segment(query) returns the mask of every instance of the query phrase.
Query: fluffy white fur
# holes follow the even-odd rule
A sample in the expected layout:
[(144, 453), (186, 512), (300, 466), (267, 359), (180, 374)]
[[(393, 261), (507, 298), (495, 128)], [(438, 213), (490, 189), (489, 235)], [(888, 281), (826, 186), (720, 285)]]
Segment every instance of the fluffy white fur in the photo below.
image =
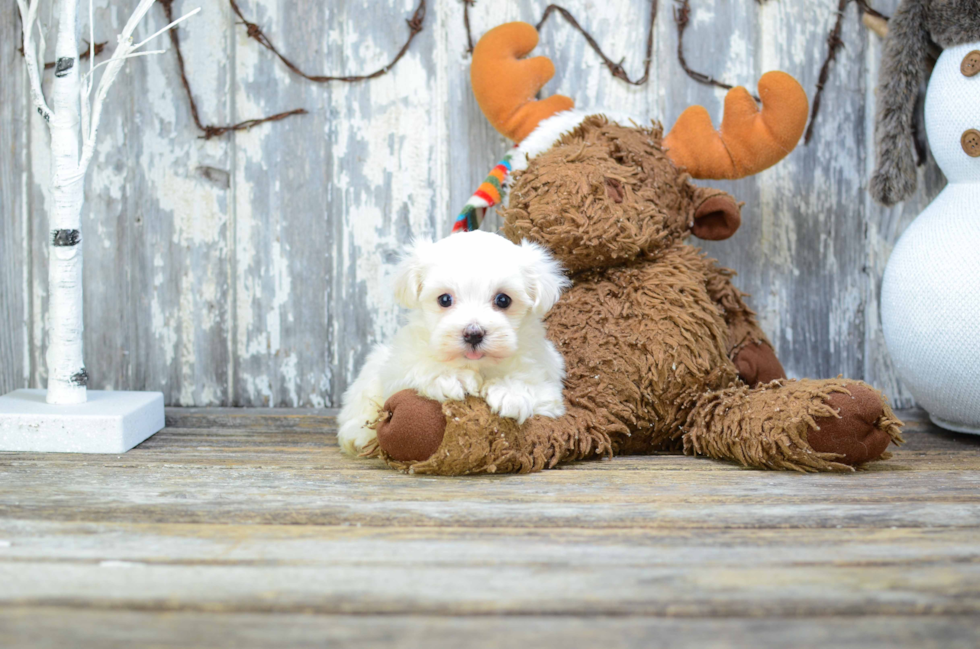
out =
[[(568, 283), (559, 266), (542, 247), (527, 241), (518, 246), (497, 235), (480, 231), (452, 235), (437, 242), (414, 242), (398, 269), (394, 293), (399, 303), (410, 310), (408, 320), (389, 343), (375, 346), (357, 378), (344, 395), (339, 421), (339, 443), (345, 452), (356, 455), (376, 434), (369, 426), (388, 397), (403, 389), (413, 389), (420, 394), (439, 401), (462, 400), (467, 395), (482, 396), (495, 413), (522, 421), (533, 415), (557, 417), (564, 413), (562, 394), (565, 362), (554, 346), (546, 337), (542, 319), (557, 301)], [(510, 297), (509, 307), (501, 308), (494, 302), (500, 293)], [(439, 300), (442, 295), (451, 295), (452, 306), (441, 306)], [(484, 333), (477, 345), (472, 344), (474, 329)], [(470, 342), (464, 339), (465, 331), (470, 330)]]
[(516, 153), (512, 157), (511, 165), (512, 171), (520, 171), (527, 168), (529, 160), (550, 149), (563, 135), (572, 131), (576, 128), (589, 116), (599, 114), (603, 115), (610, 121), (625, 126), (633, 126), (649, 123), (649, 120), (642, 120), (621, 112), (604, 110), (582, 111), (573, 109), (557, 113), (541, 121), (532, 133), (519, 143)]

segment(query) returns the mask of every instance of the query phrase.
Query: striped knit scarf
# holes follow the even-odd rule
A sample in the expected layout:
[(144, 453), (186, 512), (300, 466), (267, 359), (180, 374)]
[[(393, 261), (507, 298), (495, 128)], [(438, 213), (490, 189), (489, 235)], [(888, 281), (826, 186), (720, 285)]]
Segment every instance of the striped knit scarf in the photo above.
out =
[(452, 233), (473, 231), (479, 229), (487, 209), (500, 203), (505, 191), (505, 186), (511, 170), (511, 161), (516, 150), (516, 146), (496, 165), (476, 191), (466, 203), (461, 213), (457, 216), (453, 228)]

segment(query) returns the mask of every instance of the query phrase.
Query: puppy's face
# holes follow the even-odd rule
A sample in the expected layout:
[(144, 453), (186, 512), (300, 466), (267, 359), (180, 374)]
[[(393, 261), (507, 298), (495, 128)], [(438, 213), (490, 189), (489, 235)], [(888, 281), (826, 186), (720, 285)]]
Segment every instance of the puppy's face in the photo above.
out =
[(561, 291), (568, 283), (556, 262), (538, 245), (525, 242), (518, 246), (497, 235), (478, 231), (452, 235), (435, 243), (419, 242), (413, 244), (398, 270), (396, 281), (396, 297), (403, 306), (417, 310), (430, 335), (431, 356), (442, 362), (460, 361), (473, 363), (498, 361), (513, 355), (519, 347), (521, 326), (530, 319), (541, 319), (560, 297)]

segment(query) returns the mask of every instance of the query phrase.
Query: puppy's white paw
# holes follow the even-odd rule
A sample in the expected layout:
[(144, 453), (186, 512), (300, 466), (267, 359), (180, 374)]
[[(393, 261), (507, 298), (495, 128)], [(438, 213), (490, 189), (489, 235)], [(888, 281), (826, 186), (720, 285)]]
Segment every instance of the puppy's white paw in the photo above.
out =
[(479, 384), (473, 376), (470, 376), (473, 372), (456, 374), (446, 374), (436, 377), (431, 384), (418, 391), (423, 395), (440, 402), (464, 400), (467, 394), (479, 394)]
[(470, 370), (462, 370), (456, 377), (463, 386), (466, 394), (477, 396), (481, 394), (481, 390), (483, 382), (482, 376), (477, 372)]
[(515, 419), (521, 424), (534, 414), (535, 403), (527, 387), (522, 384), (513, 382), (501, 382), (488, 385), (484, 391), (485, 399), (492, 412), (503, 417)]
[(356, 456), (361, 453), (366, 445), (376, 438), (376, 431), (367, 427), (359, 422), (349, 421), (342, 425), (338, 431), (338, 443), (345, 454), (352, 456)]

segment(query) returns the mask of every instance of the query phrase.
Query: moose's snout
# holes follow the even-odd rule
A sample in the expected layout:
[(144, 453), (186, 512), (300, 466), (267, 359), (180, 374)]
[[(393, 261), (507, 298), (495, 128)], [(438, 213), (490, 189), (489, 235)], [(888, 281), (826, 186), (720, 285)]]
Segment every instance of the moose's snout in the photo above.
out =
[(463, 332), (463, 340), (469, 345), (475, 347), (481, 343), (486, 333), (484, 329), (475, 324), (471, 324), (466, 327)]

